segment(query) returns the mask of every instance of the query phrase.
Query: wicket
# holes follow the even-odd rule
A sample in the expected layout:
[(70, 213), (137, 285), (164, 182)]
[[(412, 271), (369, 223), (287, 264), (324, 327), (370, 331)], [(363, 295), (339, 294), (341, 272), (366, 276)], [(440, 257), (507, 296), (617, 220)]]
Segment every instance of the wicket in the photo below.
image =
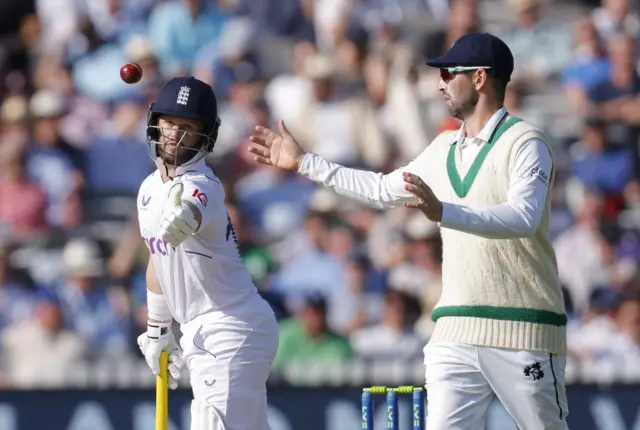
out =
[(391, 430), (399, 430), (398, 409), (398, 394), (412, 394), (412, 430), (424, 430), (424, 391), (422, 387), (406, 386), (393, 387), (379, 386), (373, 386), (368, 388), (364, 388), (362, 394), (362, 406), (361, 404), (362, 415), (361, 428), (364, 430), (374, 430), (373, 409), (374, 404), (373, 395), (385, 394), (387, 403), (386, 418), (386, 429)]

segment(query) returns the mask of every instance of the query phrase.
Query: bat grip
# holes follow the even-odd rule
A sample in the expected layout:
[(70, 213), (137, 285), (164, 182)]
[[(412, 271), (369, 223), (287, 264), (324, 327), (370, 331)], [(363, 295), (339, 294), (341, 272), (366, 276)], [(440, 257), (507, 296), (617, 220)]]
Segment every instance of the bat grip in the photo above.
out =
[(156, 430), (168, 430), (168, 352), (162, 351), (160, 358), (160, 374), (156, 376)]

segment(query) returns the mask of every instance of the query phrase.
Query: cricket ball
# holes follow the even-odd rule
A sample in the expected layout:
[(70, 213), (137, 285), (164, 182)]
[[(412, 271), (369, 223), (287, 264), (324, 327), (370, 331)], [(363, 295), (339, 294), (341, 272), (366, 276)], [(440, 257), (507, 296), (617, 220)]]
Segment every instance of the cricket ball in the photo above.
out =
[(130, 84), (134, 84), (138, 82), (142, 79), (143, 74), (142, 69), (138, 63), (130, 62), (123, 65), (120, 70), (120, 74), (121, 78), (125, 83)]

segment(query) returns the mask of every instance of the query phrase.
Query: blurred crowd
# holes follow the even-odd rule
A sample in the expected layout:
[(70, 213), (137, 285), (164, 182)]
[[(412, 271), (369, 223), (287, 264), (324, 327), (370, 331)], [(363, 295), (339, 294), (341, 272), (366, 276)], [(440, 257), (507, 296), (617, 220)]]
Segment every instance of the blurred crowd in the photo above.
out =
[[(345, 361), (419, 360), (433, 326), (429, 316), (441, 290), (441, 244), (438, 225), (405, 207), (383, 212), (356, 205), (298, 176), (254, 164), (247, 153), (248, 137), (256, 124), (273, 126), (281, 117), (309, 150), (349, 167), (388, 172), (409, 162), (441, 131), (460, 127), (458, 121), (449, 117), (437, 93), (438, 73), (424, 67), (424, 59), (439, 55), (460, 36), (471, 31), (489, 31), (503, 38), (515, 53), (516, 73), (508, 88), (506, 105), (510, 112), (538, 125), (550, 135), (557, 161), (551, 228), (570, 321), (570, 356), (576, 362), (632, 363), (640, 361), (640, 282), (637, 276), (640, 223), (640, 16), (629, 0), (578, 1), (502, 0), (3, 0), (0, 8), (0, 385), (22, 387), (63, 384), (67, 370), (80, 363), (141, 358), (134, 339), (146, 329), (144, 270), (149, 255), (138, 233), (135, 199), (139, 184), (154, 169), (144, 140), (148, 105), (163, 82), (173, 76), (190, 74), (211, 84), (217, 94), (222, 125), (218, 142), (207, 162), (226, 185), (228, 210), (234, 223), (243, 259), (262, 295), (271, 303), (281, 323), (281, 342), (275, 369), (295, 364), (329, 366)], [(137, 61), (145, 71), (141, 83), (127, 86), (119, 78), (119, 67), (127, 61)]]

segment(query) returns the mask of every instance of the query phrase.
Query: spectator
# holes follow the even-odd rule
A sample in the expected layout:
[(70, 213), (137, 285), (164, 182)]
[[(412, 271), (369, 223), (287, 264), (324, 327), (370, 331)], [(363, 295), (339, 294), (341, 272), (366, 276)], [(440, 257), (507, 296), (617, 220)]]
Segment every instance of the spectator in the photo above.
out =
[(625, 295), (621, 300), (619, 305), (616, 310), (614, 319), (615, 331), (608, 336), (605, 341), (596, 351), (596, 360), (606, 363), (616, 367), (621, 370), (627, 369), (635, 365), (640, 357), (640, 298), (637, 291)]
[(331, 366), (352, 358), (352, 351), (347, 339), (330, 330), (327, 323), (327, 302), (321, 295), (310, 295), (301, 308), (299, 316), (280, 322), (280, 342), (278, 352), (274, 364), (274, 369), (294, 364), (302, 364), (319, 366), (326, 370)]
[[(122, 64), (127, 60), (122, 48), (115, 42), (109, 43), (102, 39), (91, 22), (84, 18), (80, 24), (79, 33), (75, 42), (68, 45), (66, 54), (63, 60), (73, 63), (72, 72), (73, 84), (79, 93), (99, 101), (108, 102), (127, 95), (134, 91), (132, 87), (124, 83), (117, 72)], [(101, 85), (95, 85), (98, 81)]]
[(204, 58), (193, 68), (196, 72), (196, 77), (210, 84), (214, 89), (216, 96), (227, 100), (232, 85), (238, 80), (242, 81), (255, 76), (259, 76), (257, 50), (257, 41), (258, 31), (251, 20), (247, 18), (234, 17), (226, 23), (218, 40), (214, 42), (210, 53), (205, 47), (200, 55)]
[(84, 239), (74, 239), (66, 244), (63, 255), (66, 272), (66, 277), (56, 289), (61, 297), (61, 306), (70, 327), (79, 334), (91, 349), (91, 353), (96, 357), (111, 355), (121, 355), (128, 352), (131, 327), (129, 301), (120, 290), (110, 287), (100, 280), (105, 273), (99, 249), (94, 242)]
[(513, 52), (515, 64), (518, 65), (511, 79), (522, 80), (537, 83), (543, 80), (558, 76), (567, 65), (571, 55), (573, 43), (572, 32), (570, 26), (560, 21), (555, 21), (543, 15), (544, 4), (539, 0), (509, 0), (508, 5), (515, 11), (517, 25), (509, 31), (505, 32), (503, 39)]
[(304, 66), (305, 73), (312, 81), (315, 100), (303, 109), (290, 127), (299, 131), (303, 143), (311, 150), (325, 157), (330, 161), (353, 166), (364, 165), (375, 167), (381, 167), (387, 154), (382, 133), (377, 122), (373, 104), (366, 98), (359, 96), (349, 96), (341, 92), (337, 80), (335, 61), (330, 57), (321, 54), (308, 58)]
[(218, 39), (229, 17), (228, 13), (220, 7), (221, 2), (208, 2), (204, 0), (171, 0), (160, 5), (153, 9), (148, 24), (148, 37), (151, 42), (153, 51), (159, 60), (163, 74), (172, 75), (184, 74), (190, 70), (199, 51), (209, 43)]
[(347, 285), (347, 274), (340, 261), (327, 252), (326, 244), (326, 236), (330, 227), (330, 221), (312, 212), (305, 223), (311, 248), (303, 250), (299, 249), (296, 255), (290, 257), (283, 262), (274, 276), (272, 288), (290, 299), (293, 304), (312, 292), (319, 292), (324, 296), (329, 304), (329, 322), (334, 321), (333, 313), (338, 309), (332, 305), (341, 300)]
[(637, 155), (638, 139), (640, 135), (638, 127), (624, 108), (626, 103), (636, 98), (640, 91), (640, 78), (636, 68), (637, 54), (636, 42), (634, 38), (628, 35), (621, 35), (610, 41), (608, 46), (611, 63), (610, 75), (604, 80), (593, 86), (587, 94), (588, 101), (594, 105), (593, 112), (609, 124), (607, 139), (613, 144), (630, 145)]
[(610, 267), (615, 260), (600, 229), (604, 225), (601, 218), (602, 214), (603, 200), (601, 195), (586, 190), (576, 214), (576, 224), (560, 234), (553, 243), (556, 253), (560, 278), (570, 293), (576, 309), (581, 312), (585, 311), (588, 304), (588, 299), (594, 288), (603, 285), (610, 285), (613, 281)]
[[(90, 147), (85, 150), (86, 172), (86, 187), (89, 192), (96, 193), (136, 196), (140, 185), (154, 167), (147, 144), (144, 140), (147, 114), (147, 105), (138, 99), (120, 101), (116, 106), (112, 114), (112, 120), (104, 124), (105, 132), (93, 141)], [(120, 172), (114, 176), (115, 171)]]
[(49, 226), (46, 218), (47, 202), (46, 194), (39, 185), (28, 180), (26, 176), (26, 170), (27, 158), (24, 145), (17, 142), (12, 145), (6, 143), (0, 144), (0, 221), (3, 229), (8, 229), (12, 236), (18, 239), (26, 239), (44, 231)]
[(60, 119), (65, 111), (64, 101), (61, 96), (51, 91), (43, 90), (34, 95), (30, 102), (31, 113), (35, 120), (33, 142), (28, 158), (27, 169), (30, 178), (45, 190), (48, 202), (47, 217), (49, 224), (53, 226), (69, 228), (76, 226), (81, 220), (80, 193), (84, 180), (82, 155), (60, 136)]
[(437, 298), (440, 294), (441, 260), (441, 244), (439, 226), (419, 214), (414, 214), (404, 226), (405, 242), (404, 261), (399, 263), (389, 273), (389, 284), (393, 287), (402, 289), (410, 292), (416, 296), (423, 297)]
[(333, 324), (342, 335), (349, 336), (354, 332), (379, 321), (383, 308), (383, 299), (378, 286), (385, 281), (384, 275), (374, 270), (367, 257), (355, 249), (346, 262), (347, 287), (342, 296), (341, 300), (334, 301)]
[(316, 53), (316, 48), (311, 42), (298, 42), (292, 49), (291, 58), (290, 72), (278, 74), (266, 84), (264, 92), (268, 106), (274, 118), (281, 118), (288, 123), (290, 121), (294, 121), (297, 116), (304, 106), (312, 100), (312, 86), (310, 80), (304, 74), (304, 66), (307, 60)]
[(259, 28), (264, 36), (283, 36), (294, 41), (307, 40), (313, 40), (314, 36), (314, 31), (313, 26), (309, 18), (309, 11), (305, 1), (295, 0), (238, 0), (236, 12), (241, 15), (250, 17), (255, 26)]
[(571, 330), (571, 336), (569, 336), (569, 354), (579, 360), (593, 360), (598, 358), (601, 350), (607, 347), (608, 341), (616, 336), (616, 314), (622, 297), (620, 293), (613, 291), (608, 287), (594, 289), (591, 295), (589, 303), (589, 307), (582, 315), (580, 323)]
[(0, 248), (0, 333), (7, 327), (17, 324), (30, 318), (34, 305), (34, 292), (17, 274), (17, 272), (10, 262), (10, 250), (7, 248)]
[(448, 22), (446, 26), (433, 32), (425, 39), (422, 51), (424, 58), (435, 58), (445, 53), (453, 43), (466, 33), (478, 31), (482, 28), (479, 19), (479, 4), (477, 0), (455, 0), (451, 2)]
[(587, 188), (599, 190), (608, 196), (620, 198), (627, 184), (633, 179), (636, 168), (636, 160), (633, 151), (627, 146), (613, 146), (607, 141), (606, 130), (606, 123), (595, 118), (587, 120), (583, 128), (582, 139), (574, 144), (570, 150), (573, 161), (572, 171), (575, 177), (583, 183)]
[(593, 86), (606, 79), (609, 74), (610, 62), (603, 42), (600, 38), (594, 23), (587, 16), (578, 21), (575, 27), (574, 36), (573, 62), (569, 64), (562, 74), (562, 83), (566, 88), (571, 97), (577, 98), (581, 95), (574, 93), (583, 92), (587, 92), (591, 90)]
[(631, 4), (629, 0), (602, 0), (601, 7), (594, 9), (591, 14), (592, 21), (596, 27), (601, 38), (607, 41), (614, 39), (617, 33), (627, 33), (635, 37), (640, 29), (640, 20), (631, 10)]
[(65, 376), (73, 365), (80, 363), (87, 351), (87, 346), (76, 333), (64, 328), (63, 316), (57, 297), (43, 291), (38, 297), (33, 318), (16, 323), (4, 331), (1, 336), (3, 360), (6, 364), (11, 386), (28, 390), (37, 387), (57, 387), (65, 380)]
[(417, 299), (407, 292), (392, 289), (385, 293), (385, 304), (381, 314), (383, 320), (379, 324), (361, 329), (353, 333), (350, 338), (356, 355), (361, 358), (371, 360), (402, 360), (406, 361), (420, 359), (425, 342), (414, 330), (414, 326), (420, 314), (420, 305)]

